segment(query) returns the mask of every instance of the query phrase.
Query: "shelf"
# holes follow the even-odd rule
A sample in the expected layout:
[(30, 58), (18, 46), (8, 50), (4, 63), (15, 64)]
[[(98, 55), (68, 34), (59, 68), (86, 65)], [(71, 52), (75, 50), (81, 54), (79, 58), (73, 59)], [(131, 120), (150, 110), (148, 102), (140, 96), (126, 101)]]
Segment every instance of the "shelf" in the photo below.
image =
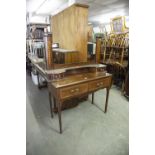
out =
[(31, 26), (42, 27), (42, 28), (45, 27), (50, 26), (50, 24), (44, 23), (31, 23), (27, 24), (27, 26)]

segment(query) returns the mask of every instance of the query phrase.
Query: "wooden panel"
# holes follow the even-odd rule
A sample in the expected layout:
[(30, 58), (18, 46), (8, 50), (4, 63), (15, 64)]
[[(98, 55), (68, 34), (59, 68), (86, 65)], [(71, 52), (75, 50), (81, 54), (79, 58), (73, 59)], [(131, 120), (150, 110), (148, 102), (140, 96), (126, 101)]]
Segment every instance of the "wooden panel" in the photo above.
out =
[(88, 90), (88, 84), (86, 83), (87, 84), (83, 84), (71, 86), (64, 88), (60, 89), (60, 95), (61, 99), (63, 99), (73, 97), (77, 95), (79, 95), (87, 92)]
[(73, 5), (68, 8), (54, 16), (52, 16), (52, 22), (51, 24), (52, 26), (53, 42), (58, 42), (61, 48), (72, 50), (76, 50), (79, 51), (79, 62), (87, 62), (87, 32), (88, 14), (88, 8), (80, 6), (81, 5)]
[(79, 53), (75, 52), (70, 52), (72, 53), (66, 53), (65, 56), (65, 63), (77, 63), (79, 60)]

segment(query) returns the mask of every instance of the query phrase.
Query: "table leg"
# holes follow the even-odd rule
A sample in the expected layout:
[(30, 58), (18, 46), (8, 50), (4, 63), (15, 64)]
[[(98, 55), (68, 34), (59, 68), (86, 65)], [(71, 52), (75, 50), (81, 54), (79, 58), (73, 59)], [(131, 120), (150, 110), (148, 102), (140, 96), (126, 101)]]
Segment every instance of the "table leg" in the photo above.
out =
[(61, 114), (61, 102), (59, 102), (57, 101), (58, 112), (59, 124), (60, 133), (62, 133), (62, 127)]
[(55, 98), (53, 99), (54, 103), (54, 109), (57, 109), (56, 102)]
[(106, 92), (107, 90), (106, 95), (106, 100), (105, 107), (105, 111), (104, 111), (106, 114), (107, 110), (108, 103), (109, 93), (109, 88), (106, 88)]
[(92, 104), (94, 104), (94, 91), (92, 94)]
[(52, 119), (53, 117), (53, 107), (52, 104), (53, 106), (52, 102), (53, 103), (52, 99), (54, 98), (52, 97), (51, 96), (51, 92), (49, 90), (49, 97), (50, 109)]

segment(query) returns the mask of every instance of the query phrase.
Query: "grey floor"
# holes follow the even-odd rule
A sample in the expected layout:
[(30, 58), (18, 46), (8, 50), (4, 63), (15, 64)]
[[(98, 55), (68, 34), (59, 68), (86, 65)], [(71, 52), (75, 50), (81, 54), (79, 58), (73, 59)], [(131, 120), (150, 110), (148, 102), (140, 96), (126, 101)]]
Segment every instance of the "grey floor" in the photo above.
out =
[(110, 92), (108, 110), (106, 114), (103, 111), (104, 107), (105, 95), (105, 90), (101, 90), (95, 93), (95, 105), (91, 105), (91, 96), (89, 96), (89, 100), (81, 103), (76, 107), (62, 112), (62, 118), (63, 134), (59, 134), (58, 121), (58, 117), (56, 113), (53, 120), (51, 119), (49, 110), (49, 106), (47, 88), (39, 90), (33, 83), (30, 76), (27, 76), (26, 79), (27, 86), (26, 91), (26, 115), (26, 121), (27, 149), (27, 155), (128, 155), (129, 153), (129, 104), (126, 98), (122, 96), (119, 90), (114, 86), (112, 88)]

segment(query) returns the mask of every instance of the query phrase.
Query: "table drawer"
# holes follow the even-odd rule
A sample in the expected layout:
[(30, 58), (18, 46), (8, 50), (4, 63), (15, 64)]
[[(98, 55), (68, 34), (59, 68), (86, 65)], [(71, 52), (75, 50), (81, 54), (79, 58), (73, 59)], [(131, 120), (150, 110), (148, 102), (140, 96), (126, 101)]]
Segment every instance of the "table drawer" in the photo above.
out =
[(93, 91), (97, 90), (101, 88), (109, 87), (110, 86), (111, 78), (103, 78), (105, 79), (101, 79), (96, 81), (89, 82), (89, 91)]
[(60, 98), (63, 99), (64, 99), (76, 96), (77, 95), (78, 95), (88, 92), (88, 84), (78, 84), (80, 85), (71, 86), (64, 88), (60, 89)]

